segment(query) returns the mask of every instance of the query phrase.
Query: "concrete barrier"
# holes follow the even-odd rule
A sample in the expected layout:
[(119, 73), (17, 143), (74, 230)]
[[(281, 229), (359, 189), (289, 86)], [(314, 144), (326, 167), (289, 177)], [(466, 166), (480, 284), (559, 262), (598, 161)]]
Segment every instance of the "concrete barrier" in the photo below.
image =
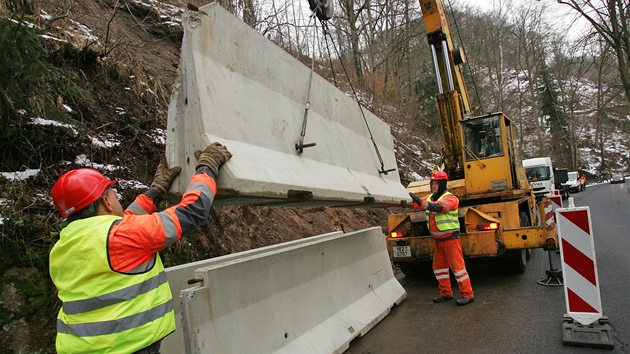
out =
[[(196, 164), (194, 150), (205, 148), (210, 142), (217, 141), (227, 146), (234, 156), (222, 169), (217, 182), (219, 189), (214, 205), (238, 204), (296, 206), (336, 206), (357, 205), (388, 206), (411, 202), (406, 189), (401, 185), (389, 126), (366, 109), (361, 110), (356, 102), (317, 74), (311, 76), (311, 69), (213, 2), (200, 8), (201, 12), (187, 12), (182, 16), (184, 31), (178, 78), (169, 107), (166, 144), (166, 153), (169, 164), (182, 166), (183, 170), (170, 191), (176, 195), (184, 192)], [(308, 113), (304, 142), (317, 144), (298, 153), (295, 146), (300, 140), (307, 105)], [(387, 174), (378, 172), (392, 169)]]
[[(351, 340), (364, 334), (389, 313), (390, 309), (406, 299), (406, 292), (394, 277), (385, 244), (385, 239), (380, 226), (346, 234), (336, 232), (209, 260), (166, 270), (175, 298), (179, 293), (181, 303), (176, 306), (178, 329), (163, 341), (161, 353), (339, 353), (347, 349)], [(191, 278), (203, 279), (196, 286), (188, 286), (185, 281)], [(194, 275), (190, 272), (195, 267)]]
[(337, 236), (342, 234), (342, 232), (333, 232), (312, 237), (305, 238), (259, 248), (209, 259), (204, 260), (167, 268), (166, 273), (174, 300), (174, 304), (175, 315), (178, 320), (176, 331), (168, 336), (163, 343), (162, 348), (162, 353), (185, 353), (182, 350), (184, 341), (182, 327), (183, 314), (181, 301), (179, 301), (180, 292), (191, 287), (188, 281), (192, 279), (196, 279), (196, 270), (219, 263), (224, 263), (259, 254), (264, 254), (277, 251), (302, 244), (308, 244), (314, 242), (321, 242), (329, 238)]

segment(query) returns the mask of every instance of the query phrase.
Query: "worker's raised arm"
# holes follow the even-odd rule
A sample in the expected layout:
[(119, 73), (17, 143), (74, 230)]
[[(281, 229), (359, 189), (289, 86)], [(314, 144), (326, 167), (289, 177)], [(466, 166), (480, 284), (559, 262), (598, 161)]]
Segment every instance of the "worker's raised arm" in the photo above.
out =
[[(162, 211), (156, 212), (157, 205), (162, 198), (161, 187), (167, 191), (177, 174), (167, 176), (157, 188), (155, 180), (147, 192), (137, 197), (125, 212), (124, 218), (115, 222), (109, 234), (108, 251), (113, 269), (123, 272), (129, 271), (143, 265), (150, 265), (151, 260), (157, 252), (172, 244), (199, 226), (208, 216), (215, 196), (217, 192), (215, 177), (222, 165), (232, 157), (231, 153), (222, 145), (215, 143), (203, 150), (195, 153), (198, 160), (196, 167), (197, 174), (193, 175), (189, 185), (178, 204)], [(160, 162), (156, 176), (156, 181), (161, 172), (172, 171)]]

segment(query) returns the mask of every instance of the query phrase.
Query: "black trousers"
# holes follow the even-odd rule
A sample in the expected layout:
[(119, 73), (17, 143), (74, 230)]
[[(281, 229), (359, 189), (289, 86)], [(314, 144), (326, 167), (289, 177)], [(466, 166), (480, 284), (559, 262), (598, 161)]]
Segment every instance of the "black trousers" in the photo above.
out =
[(133, 354), (160, 354), (160, 352), (161, 340), (160, 340), (144, 348), (132, 353)]

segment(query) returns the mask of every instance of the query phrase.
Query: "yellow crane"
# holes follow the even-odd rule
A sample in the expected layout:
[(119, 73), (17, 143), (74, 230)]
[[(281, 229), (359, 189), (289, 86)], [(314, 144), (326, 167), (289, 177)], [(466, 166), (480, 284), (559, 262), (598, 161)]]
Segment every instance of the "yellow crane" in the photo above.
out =
[[(437, 102), (444, 146), (441, 168), (449, 175), (448, 190), (459, 198), (460, 231), (464, 255), (468, 257), (501, 257), (505, 262), (505, 267), (516, 273), (524, 272), (530, 248), (542, 248), (548, 250), (556, 249), (558, 244), (550, 201), (546, 197), (537, 202), (526, 176), (516, 144), (516, 131), (514, 123), (501, 111), (474, 117), (460, 66), (465, 60), (463, 50), (454, 46), (445, 10), (440, 0), (420, 0), (430, 50), (438, 85)], [(429, 233), (424, 212), (401, 213), (388, 216), (387, 245), (391, 260), (407, 275), (415, 275), (421, 262), (429, 260), (433, 257), (433, 241)], [(408, 191), (422, 197), (430, 193), (429, 180), (409, 183)]]

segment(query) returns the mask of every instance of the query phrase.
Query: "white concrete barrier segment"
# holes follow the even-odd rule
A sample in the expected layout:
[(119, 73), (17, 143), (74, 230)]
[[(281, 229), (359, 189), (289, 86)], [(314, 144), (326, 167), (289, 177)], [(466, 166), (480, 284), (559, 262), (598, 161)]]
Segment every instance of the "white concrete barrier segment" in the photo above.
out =
[[(177, 194), (184, 192), (196, 164), (195, 150), (204, 148), (215, 140), (227, 146), (234, 156), (222, 169), (218, 179), (219, 192), (215, 201), (216, 205), (236, 204), (313, 206), (318, 205), (400, 205), (402, 201), (411, 202), (406, 189), (401, 185), (389, 126), (367, 110), (363, 109), (369, 129), (356, 102), (318, 75), (314, 73), (309, 94), (310, 69), (215, 3), (201, 7), (202, 12), (186, 12), (183, 16), (184, 33), (178, 79), (171, 98), (168, 117), (166, 147), (167, 160), (171, 166), (178, 165), (184, 169), (170, 192)], [(310, 101), (304, 143), (315, 143), (316, 146), (305, 148), (301, 154), (295, 148), (300, 139), (306, 104)], [(383, 161), (381, 165), (370, 135), (371, 133)], [(382, 170), (396, 169), (386, 174), (378, 173)]]
[[(196, 270), (194, 276), (204, 281), (181, 291), (181, 308), (177, 307), (178, 330), (163, 341), (162, 353), (340, 353), (347, 349), (352, 339), (363, 335), (390, 312), (390, 308), (406, 299), (406, 292), (394, 277), (386, 248), (385, 239), (380, 226), (351, 233), (334, 233), (317, 236), (261, 250), (212, 259)], [(180, 269), (169, 268), (166, 272), (174, 292), (182, 285)], [(172, 281), (174, 276), (179, 277), (180, 284)]]
[(167, 268), (166, 273), (174, 300), (174, 306), (175, 316), (178, 321), (176, 331), (168, 336), (164, 341), (162, 345), (162, 353), (184, 353), (181, 349), (183, 346), (183, 336), (181, 319), (183, 318), (181, 302), (179, 296), (181, 291), (191, 287), (188, 281), (192, 279), (196, 279), (196, 270), (208, 266), (218, 263), (223, 263), (262, 253), (274, 252), (283, 249), (301, 244), (316, 242), (321, 242), (329, 238), (341, 235), (342, 231), (329, 233), (307, 238), (300, 239), (241, 252), (204, 260)]

